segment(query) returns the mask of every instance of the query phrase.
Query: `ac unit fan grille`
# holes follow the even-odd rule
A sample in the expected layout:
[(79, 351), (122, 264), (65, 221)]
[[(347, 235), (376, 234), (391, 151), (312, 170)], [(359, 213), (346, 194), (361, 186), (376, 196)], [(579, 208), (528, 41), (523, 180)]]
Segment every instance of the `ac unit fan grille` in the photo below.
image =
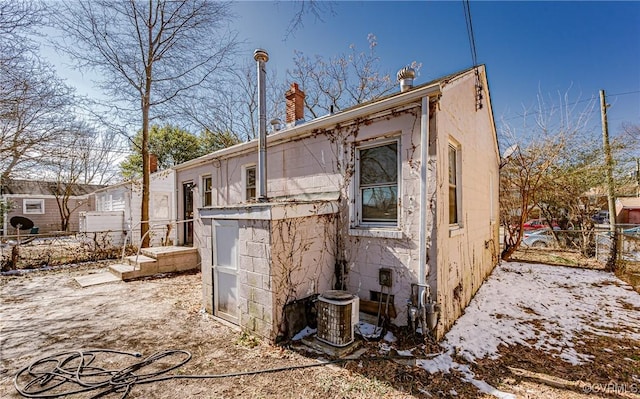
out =
[(322, 341), (328, 344), (339, 347), (351, 344), (354, 340), (352, 321), (352, 300), (339, 302), (333, 301), (329, 302), (320, 296), (317, 305), (317, 313), (318, 327), (317, 338)]

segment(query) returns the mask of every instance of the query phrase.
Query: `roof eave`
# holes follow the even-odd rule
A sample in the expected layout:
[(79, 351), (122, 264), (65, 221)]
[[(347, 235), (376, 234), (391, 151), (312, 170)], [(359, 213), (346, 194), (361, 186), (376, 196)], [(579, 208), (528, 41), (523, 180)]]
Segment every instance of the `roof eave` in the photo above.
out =
[[(334, 126), (340, 124), (413, 102), (426, 96), (433, 96), (441, 93), (440, 80), (428, 84), (417, 87), (411, 90), (393, 95), (384, 99), (358, 105), (336, 114), (323, 117), (317, 118), (307, 123), (282, 130), (274, 134), (267, 136), (267, 144), (272, 145), (279, 142), (290, 140), (307, 132)], [(248, 142), (237, 144), (233, 146), (219, 150), (172, 167), (177, 171), (187, 169), (214, 159), (227, 157), (236, 153), (240, 153), (251, 149), (257, 146), (257, 138)]]

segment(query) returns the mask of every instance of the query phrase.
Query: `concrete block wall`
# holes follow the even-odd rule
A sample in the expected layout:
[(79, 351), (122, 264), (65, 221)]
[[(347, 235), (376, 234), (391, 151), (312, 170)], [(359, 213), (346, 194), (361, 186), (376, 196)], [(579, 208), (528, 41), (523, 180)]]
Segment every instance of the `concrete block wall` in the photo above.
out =
[(202, 284), (203, 300), (203, 306), (207, 312), (213, 314), (213, 273), (212, 268), (213, 262), (212, 253), (213, 255), (212, 219), (201, 219), (201, 230), (197, 231), (201, 241), (201, 244), (198, 248), (201, 261)]
[(238, 274), (239, 280), (238, 301), (240, 309), (240, 325), (245, 328), (259, 335), (271, 338), (273, 327), (273, 298), (270, 263), (271, 259), (270, 236), (270, 220), (241, 220), (240, 225), (238, 254), (239, 268)]
[(337, 218), (335, 214), (329, 214), (276, 220), (272, 221), (271, 230), (271, 265), (274, 300), (273, 310), (274, 332), (275, 336), (286, 336), (296, 332), (286, 331), (288, 324), (285, 319), (284, 307), (287, 303), (327, 291), (333, 288), (336, 250), (336, 224)]

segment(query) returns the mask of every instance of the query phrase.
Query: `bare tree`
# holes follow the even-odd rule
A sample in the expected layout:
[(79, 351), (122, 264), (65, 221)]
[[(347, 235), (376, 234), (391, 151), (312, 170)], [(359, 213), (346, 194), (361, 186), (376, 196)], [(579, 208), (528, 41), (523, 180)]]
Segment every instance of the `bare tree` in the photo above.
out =
[(231, 18), (229, 3), (202, 0), (150, 0), (145, 2), (134, 0), (81, 0), (62, 2), (54, 19), (65, 35), (58, 47), (74, 58), (78, 68), (88, 68), (98, 71), (102, 79), (98, 86), (112, 98), (126, 105), (125, 109), (134, 112), (138, 115), (142, 133), (143, 182), (142, 199), (142, 246), (148, 246), (149, 194), (149, 130), (151, 121), (155, 118), (171, 116), (170, 104), (203, 83), (215, 78), (217, 72), (224, 68), (226, 60), (234, 49), (235, 39), (232, 35), (223, 33), (224, 24)]
[[(215, 83), (215, 87), (207, 87), (206, 83), (201, 89), (182, 104), (183, 116), (192, 129), (205, 132), (209, 135), (222, 134), (221, 139), (226, 139), (228, 135), (234, 135), (239, 141), (246, 141), (256, 138), (258, 134), (257, 72), (255, 63), (247, 61), (239, 67), (234, 68), (227, 76), (224, 84)], [(287, 84), (278, 81), (277, 71), (268, 69), (267, 90), (267, 110), (269, 119), (282, 118), (284, 114), (284, 95)]]
[(25, 53), (32, 52), (36, 47), (35, 43), (30, 39), (30, 35), (35, 33), (35, 28), (40, 27), (45, 16), (46, 9), (42, 3), (35, 1), (14, 0), (0, 2), (0, 64), (11, 61), (14, 57), (24, 55)]
[[(503, 259), (508, 260), (521, 243), (524, 224), (535, 207), (544, 208), (551, 197), (549, 192), (560, 188), (561, 184), (570, 185), (573, 168), (580, 169), (575, 173), (584, 173), (584, 167), (592, 165), (586, 161), (575, 162), (570, 166), (570, 160), (576, 160), (580, 158), (573, 155), (581, 148), (580, 135), (588, 131), (588, 123), (593, 113), (595, 101), (590, 100), (584, 108), (578, 109), (580, 101), (570, 102), (568, 92), (559, 96), (557, 101), (550, 100), (539, 94), (536, 110), (531, 113), (525, 113), (522, 126), (517, 127), (504, 123), (502, 134), (502, 143), (505, 148), (511, 145), (517, 145), (517, 149), (508, 159), (504, 161), (500, 170), (500, 205), (501, 219), (505, 229), (505, 248), (502, 254)], [(581, 191), (585, 185), (575, 185), (572, 192)], [(583, 168), (578, 168), (579, 162), (583, 162)], [(560, 170), (568, 172), (559, 174)], [(529, 124), (532, 118), (534, 123)]]
[(294, 9), (294, 14), (290, 21), (285, 34), (285, 41), (290, 35), (294, 35), (297, 30), (301, 29), (304, 25), (304, 20), (307, 15), (312, 15), (314, 19), (323, 22), (323, 14), (334, 14), (333, 2), (329, 1), (309, 0), (298, 0), (292, 2)]
[[(294, 60), (295, 66), (293, 70), (288, 72), (289, 77), (300, 85), (305, 92), (305, 109), (315, 118), (332, 111), (336, 112), (347, 107), (378, 98), (393, 91), (396, 87), (395, 80), (388, 73), (384, 73), (379, 70), (379, 59), (375, 51), (377, 40), (373, 34), (369, 34), (367, 38), (368, 42), (368, 51), (359, 51), (352, 43), (349, 53), (335, 56), (328, 60), (319, 55), (311, 58), (296, 50)], [(420, 66), (414, 62), (413, 67), (418, 70)]]
[(3, 88), (5, 98), (0, 107), (0, 178), (5, 179), (16, 173), (24, 174), (55, 150), (54, 145), (60, 136), (66, 134), (67, 128), (74, 120), (73, 112), (74, 98), (73, 91), (56, 76), (51, 66), (27, 55), (23, 55), (13, 59), (11, 63), (2, 65), (1, 74), (4, 82), (11, 82)]

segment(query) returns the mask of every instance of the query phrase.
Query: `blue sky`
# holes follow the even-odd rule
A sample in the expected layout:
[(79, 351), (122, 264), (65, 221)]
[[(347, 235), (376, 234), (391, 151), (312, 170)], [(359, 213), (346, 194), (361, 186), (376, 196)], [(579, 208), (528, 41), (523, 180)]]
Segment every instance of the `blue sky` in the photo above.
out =
[[(503, 118), (510, 123), (519, 119), (524, 107), (534, 106), (538, 93), (556, 98), (569, 90), (569, 102), (582, 101), (586, 105), (591, 97), (597, 98), (600, 89), (606, 90), (608, 96), (610, 129), (614, 135), (623, 122), (640, 124), (640, 2), (504, 2), (471, 1), (470, 5), (479, 63), (486, 63), (495, 119), (500, 124)], [(310, 15), (305, 15), (304, 26), (284, 40), (296, 3), (285, 1), (245, 1), (232, 4), (237, 17), (232, 26), (242, 40), (240, 56), (253, 63), (253, 49), (262, 48), (269, 52), (268, 70), (277, 72), (277, 79), (286, 79), (286, 70), (291, 68), (295, 49), (309, 56), (320, 55), (327, 58), (348, 51), (351, 43), (361, 50), (367, 50), (367, 35), (373, 33), (378, 39), (377, 51), (383, 71), (395, 75), (397, 70), (413, 61), (422, 63), (418, 84), (470, 67), (472, 60), (465, 22), (462, 1), (417, 1), (401, 2), (379, 1), (338, 1), (332, 3), (333, 13), (323, 13), (321, 22)], [(79, 87), (80, 93), (88, 93), (88, 77), (82, 80), (79, 75), (58, 66), (60, 75)], [(594, 115), (593, 128), (599, 130), (599, 115)]]
[[(610, 129), (615, 133), (623, 122), (640, 124), (640, 2), (494, 2), (472, 1), (470, 5), (479, 63), (487, 65), (495, 119), (517, 120), (523, 109), (534, 105), (538, 93), (555, 98), (569, 90), (570, 102), (598, 97), (600, 88), (606, 90), (608, 96)], [(462, 1), (434, 2), (430, 1), (388, 2), (339, 1), (333, 3), (333, 13), (324, 13), (322, 22), (309, 15), (305, 17), (304, 26), (285, 40), (285, 34), (294, 10), (294, 2), (235, 2), (234, 8), (238, 16), (235, 27), (246, 42), (241, 46), (245, 56), (250, 59), (255, 48), (265, 48), (271, 56), (267, 68), (276, 70), (279, 79), (284, 79), (287, 68), (291, 68), (294, 48), (310, 56), (317, 54), (327, 57), (348, 51), (348, 45), (355, 44), (358, 49), (367, 50), (367, 34), (374, 33), (378, 40), (377, 52), (384, 70), (394, 75), (399, 68), (413, 61), (422, 62), (421, 75), (415, 83), (421, 83), (472, 66), (472, 60), (465, 22)], [(594, 121), (599, 127), (599, 116), (595, 114)]]

